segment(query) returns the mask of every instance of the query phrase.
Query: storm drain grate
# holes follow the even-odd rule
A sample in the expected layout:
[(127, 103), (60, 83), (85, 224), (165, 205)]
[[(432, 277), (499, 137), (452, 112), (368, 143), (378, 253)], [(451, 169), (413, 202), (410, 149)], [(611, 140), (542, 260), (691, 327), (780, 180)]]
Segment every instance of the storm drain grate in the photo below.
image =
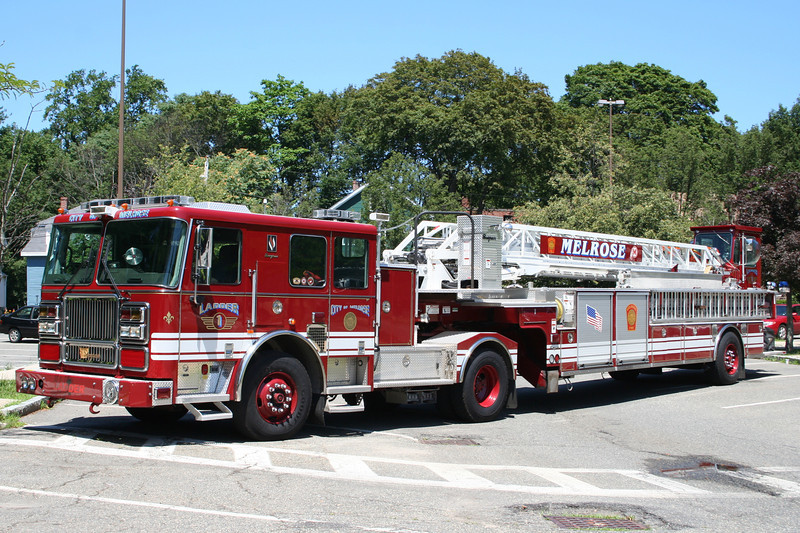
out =
[(546, 515), (543, 517), (564, 529), (605, 529), (628, 530), (648, 530), (649, 528), (644, 524), (631, 519), (621, 518), (605, 518), (574, 516), (558, 516)]

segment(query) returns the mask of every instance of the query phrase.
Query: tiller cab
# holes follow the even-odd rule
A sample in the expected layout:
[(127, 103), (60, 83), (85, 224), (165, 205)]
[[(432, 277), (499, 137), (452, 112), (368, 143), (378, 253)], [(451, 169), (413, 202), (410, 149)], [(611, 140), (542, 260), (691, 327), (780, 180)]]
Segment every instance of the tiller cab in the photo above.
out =
[[(623, 379), (673, 366), (704, 369), (713, 383), (731, 384), (744, 376), (744, 357), (762, 352), (762, 321), (768, 316), (774, 294), (760, 289), (759, 229), (736, 226), (695, 228), (695, 245), (510, 224), (495, 216), (457, 215), (454, 222), (421, 221), (398, 247), (380, 253), (377, 226), (330, 218), (356, 218), (346, 212), (323, 210), (320, 219), (291, 218), (252, 213), (242, 206), (196, 202), (185, 196), (94, 201), (55, 218), (43, 281), (39, 325), (39, 369), (18, 369), (15, 381), (20, 392), (89, 403), (92, 411), (101, 405), (120, 405), (142, 421), (170, 421), (191, 413), (198, 421), (232, 418), (234, 426), (249, 439), (291, 438), (310, 419), (322, 422), (341, 394), (351, 410), (407, 403), (438, 403), (445, 411), (471, 423), (494, 420), (516, 405), (516, 377), (555, 393), (560, 381), (581, 374), (606, 372)], [(613, 281), (609, 289), (523, 287), (524, 276)]]

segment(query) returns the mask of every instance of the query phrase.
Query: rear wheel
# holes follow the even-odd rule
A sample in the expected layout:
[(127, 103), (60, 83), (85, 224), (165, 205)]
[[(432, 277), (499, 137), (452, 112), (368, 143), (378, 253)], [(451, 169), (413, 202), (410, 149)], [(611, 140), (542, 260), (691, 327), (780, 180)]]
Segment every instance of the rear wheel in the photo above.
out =
[(9, 341), (13, 343), (17, 343), (21, 341), (22, 340), (22, 336), (20, 331), (16, 328), (11, 328), (8, 333)]
[(245, 375), (241, 401), (233, 404), (234, 424), (241, 433), (250, 438), (257, 440), (277, 440), (289, 438), (296, 434), (305, 423), (310, 413), (312, 402), (312, 391), (310, 378), (306, 369), (300, 361), (282, 353), (272, 352), (253, 362)]
[(744, 374), (744, 355), (741, 343), (737, 335), (731, 331), (727, 331), (721, 338), (717, 346), (716, 355), (714, 362), (709, 364), (707, 371), (710, 379), (713, 384), (720, 385), (729, 385), (737, 382), (740, 376)]
[(463, 420), (473, 422), (482, 422), (497, 419), (505, 407), (508, 400), (509, 390), (509, 371), (502, 357), (494, 351), (484, 351), (476, 356), (467, 369), (463, 383), (454, 386), (451, 392), (452, 404), (456, 415)]

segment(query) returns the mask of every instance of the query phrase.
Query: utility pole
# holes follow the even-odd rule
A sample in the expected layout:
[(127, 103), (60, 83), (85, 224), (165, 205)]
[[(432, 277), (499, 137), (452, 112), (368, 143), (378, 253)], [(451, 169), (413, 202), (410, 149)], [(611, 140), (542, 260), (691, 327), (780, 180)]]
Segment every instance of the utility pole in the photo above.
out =
[(124, 124), (125, 80), (125, 52), (126, 0), (122, 0), (122, 21), (121, 44), (121, 63), (120, 86), (119, 111), (119, 129), (118, 152), (118, 168), (117, 191), (117, 198), (123, 198), (123, 173), (124, 151), (123, 147), (124, 139)]
[(609, 105), (609, 144), (610, 148), (609, 159), (609, 176), (610, 186), (613, 187), (613, 128), (612, 124), (613, 108), (614, 105), (625, 105), (625, 100), (611, 100), (601, 99), (596, 102), (600, 105)]

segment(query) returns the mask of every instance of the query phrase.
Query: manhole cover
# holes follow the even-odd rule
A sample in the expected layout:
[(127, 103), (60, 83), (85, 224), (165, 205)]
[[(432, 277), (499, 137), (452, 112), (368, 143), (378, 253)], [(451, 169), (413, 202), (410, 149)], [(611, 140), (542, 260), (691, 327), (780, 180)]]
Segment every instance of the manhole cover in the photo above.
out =
[(648, 530), (649, 528), (643, 523), (633, 520), (625, 518), (606, 518), (579, 516), (562, 516), (544, 515), (544, 517), (563, 529), (604, 529), (627, 530)]

